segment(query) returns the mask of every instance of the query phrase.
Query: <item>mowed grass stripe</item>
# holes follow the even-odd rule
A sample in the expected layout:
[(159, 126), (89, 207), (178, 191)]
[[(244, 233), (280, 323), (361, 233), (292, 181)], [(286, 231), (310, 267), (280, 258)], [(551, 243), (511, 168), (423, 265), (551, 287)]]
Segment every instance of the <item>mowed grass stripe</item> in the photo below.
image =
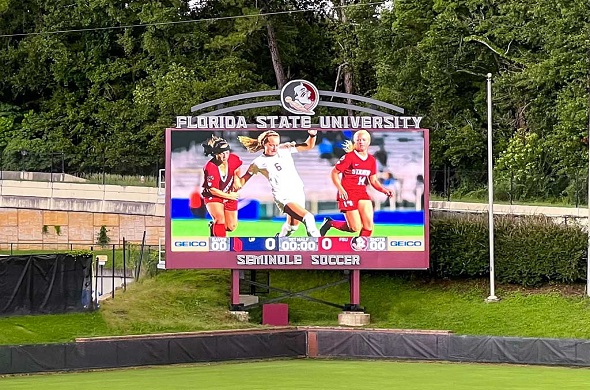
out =
[(66, 390), (71, 389), (127, 389), (155, 390), (160, 389), (198, 389), (235, 390), (263, 389), (300, 390), (344, 389), (369, 390), (379, 389), (430, 390), (443, 389), (464, 390), (483, 389), (492, 390), (517, 389), (552, 390), (587, 389), (590, 382), (590, 370), (561, 367), (474, 364), (435, 362), (418, 362), (323, 360), (300, 359), (233, 363), (217, 363), (209, 365), (175, 366), (164, 366), (76, 373), (44, 374), (23, 377), (19, 376), (0, 378), (0, 386), (3, 390), (22, 389)]
[[(228, 236), (241, 237), (272, 237), (281, 230), (282, 223), (265, 220), (254, 221), (250, 220), (239, 221), (237, 229), (233, 232), (228, 232)], [(171, 228), (174, 236), (209, 236), (208, 220), (200, 219), (173, 219), (171, 222)], [(377, 224), (373, 232), (373, 236), (377, 237), (390, 236), (423, 236), (424, 232), (424, 225), (409, 225)], [(358, 234), (344, 232), (334, 229), (329, 229), (327, 236), (354, 236)], [(298, 237), (306, 236), (305, 228), (301, 225), (293, 236)], [(322, 223), (317, 223), (318, 228)]]

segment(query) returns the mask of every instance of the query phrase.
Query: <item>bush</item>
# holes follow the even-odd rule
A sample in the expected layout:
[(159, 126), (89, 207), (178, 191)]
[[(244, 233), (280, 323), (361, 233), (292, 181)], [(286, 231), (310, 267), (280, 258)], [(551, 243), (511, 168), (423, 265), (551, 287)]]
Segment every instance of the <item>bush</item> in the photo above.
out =
[(99, 244), (103, 248), (107, 246), (110, 241), (110, 237), (108, 235), (108, 231), (105, 225), (102, 225), (97, 235), (97, 244)]
[(159, 261), (158, 252), (156, 251), (150, 251), (138, 244), (128, 244), (128, 267), (133, 270), (134, 277), (137, 281), (140, 277), (154, 277), (157, 273), (157, 265)]
[[(587, 235), (580, 226), (559, 224), (544, 216), (496, 216), (494, 220), (495, 277), (500, 282), (520, 284), (524, 286), (536, 286), (548, 282), (560, 282), (569, 283), (585, 280), (586, 272)], [(439, 213), (432, 215), (430, 226), (431, 254), (431, 271), (435, 276), (446, 278), (480, 277), (489, 274), (489, 249), (488, 214), (461, 214)]]

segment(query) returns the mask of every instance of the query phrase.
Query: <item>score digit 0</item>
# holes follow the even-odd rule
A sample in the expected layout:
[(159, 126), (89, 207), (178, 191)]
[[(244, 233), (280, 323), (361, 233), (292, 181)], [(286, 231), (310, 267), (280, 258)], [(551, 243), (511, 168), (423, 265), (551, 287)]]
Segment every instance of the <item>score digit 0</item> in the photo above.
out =
[(265, 249), (268, 251), (273, 251), (276, 249), (277, 245), (276, 238), (267, 238), (265, 241)]
[(322, 238), (321, 241), (321, 246), (323, 250), (329, 251), (332, 247), (332, 242), (331, 238)]

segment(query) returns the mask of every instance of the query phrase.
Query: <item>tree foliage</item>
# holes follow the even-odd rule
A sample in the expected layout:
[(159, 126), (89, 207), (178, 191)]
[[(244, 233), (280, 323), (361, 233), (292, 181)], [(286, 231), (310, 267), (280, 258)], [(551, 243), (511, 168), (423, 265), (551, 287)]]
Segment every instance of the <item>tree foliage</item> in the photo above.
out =
[[(53, 2), (0, 0), (0, 63), (0, 147), (4, 168), (48, 170), (54, 153), (64, 153), (68, 172), (154, 173), (164, 162), (164, 129), (172, 124), (176, 115), (189, 114), (191, 106), (223, 96), (280, 87), (280, 79), (306, 78), (322, 89), (348, 90), (405, 107), (407, 113), (424, 116), (423, 125), (431, 129), (431, 167), (457, 170), (479, 172), (486, 171), (487, 131), (486, 73), (493, 75), (494, 103), (494, 156), (499, 177), (524, 177), (522, 197), (560, 196), (568, 192), (574, 173), (587, 166), (588, 92), (590, 81), (590, 14), (586, 0), (508, 0), (498, 4), (485, 0), (400, 0), (378, 4), (367, 0), (315, 1), (174, 0), (117, 2), (112, 0), (58, 0)], [(468, 185), (475, 188), (483, 183), (479, 173), (468, 178)], [(549, 178), (545, 187), (535, 187), (533, 181)]]

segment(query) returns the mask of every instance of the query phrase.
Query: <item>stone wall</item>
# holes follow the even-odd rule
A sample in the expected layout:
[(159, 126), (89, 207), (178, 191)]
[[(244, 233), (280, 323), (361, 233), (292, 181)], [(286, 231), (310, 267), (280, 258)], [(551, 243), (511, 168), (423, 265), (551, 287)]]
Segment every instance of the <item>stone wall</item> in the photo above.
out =
[(105, 226), (110, 240), (109, 244), (121, 245), (124, 237), (126, 241), (137, 243), (141, 242), (144, 230), (146, 234), (146, 245), (157, 245), (160, 238), (164, 238), (164, 217), (145, 215), (126, 215), (122, 214), (66, 211), (43, 210), (8, 208), (0, 208), (0, 250), (6, 250), (11, 248), (20, 250), (31, 249), (48, 249), (85, 248), (96, 243), (101, 226)]
[(157, 245), (164, 236), (164, 199), (162, 190), (154, 187), (143, 187), (54, 182), (25, 180), (9, 180), (5, 177), (0, 182), (0, 250), (14, 249), (22, 250), (87, 249), (96, 243), (101, 226), (105, 226), (110, 240), (109, 244), (121, 245), (124, 237), (129, 242), (140, 243), (146, 231), (146, 245)]

